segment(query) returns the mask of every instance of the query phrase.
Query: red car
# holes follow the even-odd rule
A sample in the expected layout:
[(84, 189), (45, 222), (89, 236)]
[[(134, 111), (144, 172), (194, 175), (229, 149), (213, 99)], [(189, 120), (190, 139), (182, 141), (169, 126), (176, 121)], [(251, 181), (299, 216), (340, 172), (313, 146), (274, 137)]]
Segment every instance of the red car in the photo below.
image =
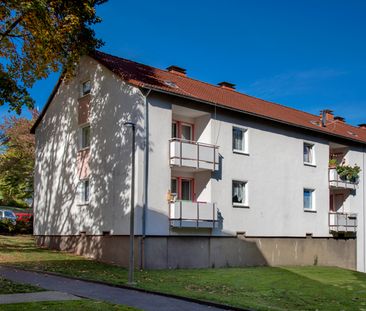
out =
[(17, 221), (30, 222), (32, 218), (33, 214), (29, 213), (21, 212), (15, 212), (15, 213), (17, 220)]

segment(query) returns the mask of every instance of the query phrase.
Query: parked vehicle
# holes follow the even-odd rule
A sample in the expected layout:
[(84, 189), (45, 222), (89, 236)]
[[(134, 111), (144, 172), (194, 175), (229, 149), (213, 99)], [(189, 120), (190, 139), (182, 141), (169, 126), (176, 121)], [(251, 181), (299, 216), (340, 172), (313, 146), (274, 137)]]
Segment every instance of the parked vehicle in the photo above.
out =
[(0, 220), (5, 219), (7, 219), (10, 220), (15, 226), (17, 218), (15, 214), (13, 214), (15, 213), (9, 210), (0, 210)]
[(15, 212), (16, 218), (17, 221), (30, 222), (31, 222), (32, 218), (32, 213), (20, 212)]

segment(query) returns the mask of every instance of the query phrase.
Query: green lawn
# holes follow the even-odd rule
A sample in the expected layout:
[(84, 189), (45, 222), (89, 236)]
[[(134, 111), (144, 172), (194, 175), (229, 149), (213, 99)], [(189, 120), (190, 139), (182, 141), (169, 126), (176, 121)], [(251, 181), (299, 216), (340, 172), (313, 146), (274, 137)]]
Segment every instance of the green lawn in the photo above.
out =
[(49, 311), (112, 311), (138, 311), (137, 309), (125, 306), (120, 305), (116, 305), (98, 301), (88, 300), (80, 300), (76, 301), (49, 302), (41, 302), (27, 303), (0, 305), (0, 311), (38, 311), (42, 310)]
[[(263, 310), (366, 310), (366, 275), (352, 271), (329, 267), (317, 267), (265, 267), (243, 268), (209, 269), (137, 271), (136, 270), (137, 287), (162, 292), (219, 302), (235, 306)], [(125, 269), (110, 265), (103, 264), (65, 253), (36, 248), (31, 237), (22, 236), (16, 237), (0, 237), (0, 263), (10, 264), (21, 267), (55, 272), (87, 279), (104, 281), (115, 284), (125, 284), (127, 280), (127, 273)]]
[(0, 277), (0, 294), (5, 294), (22, 293), (26, 293), (43, 291), (45, 290), (35, 286), (23, 284), (14, 283), (8, 280), (4, 279)]

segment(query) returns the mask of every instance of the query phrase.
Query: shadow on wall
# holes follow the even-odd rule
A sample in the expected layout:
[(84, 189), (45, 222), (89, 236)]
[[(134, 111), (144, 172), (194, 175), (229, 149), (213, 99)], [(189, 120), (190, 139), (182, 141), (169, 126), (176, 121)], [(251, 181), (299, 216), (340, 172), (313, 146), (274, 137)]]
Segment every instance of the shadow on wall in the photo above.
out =
[[(79, 67), (76, 78), (62, 83), (43, 120), (36, 131), (37, 140), (35, 178), (35, 235), (68, 236), (74, 235), (78, 236), (84, 232), (88, 235), (101, 235), (108, 233), (116, 235), (128, 234), (129, 228), (130, 185), (132, 132), (122, 124), (127, 121), (136, 122), (136, 179), (142, 183), (143, 171), (141, 167), (143, 152), (145, 147), (144, 130), (144, 96), (139, 90), (124, 83), (115, 75), (88, 57), (83, 59), (83, 66)], [(79, 204), (77, 191), (79, 180), (77, 165), (77, 159), (79, 146), (78, 101), (81, 81), (92, 79), (92, 85), (90, 109), (91, 142), (89, 167), (91, 172), (89, 177), (90, 185), (90, 204)], [(89, 253), (93, 247), (93, 252), (104, 252), (105, 250), (97, 240), (92, 243), (78, 243), (67, 248), (79, 249), (78, 253)], [(136, 190), (136, 232), (141, 232), (142, 202), (142, 193)], [(143, 189), (142, 185), (138, 184), (135, 189)], [(97, 257), (104, 255), (100, 253)]]

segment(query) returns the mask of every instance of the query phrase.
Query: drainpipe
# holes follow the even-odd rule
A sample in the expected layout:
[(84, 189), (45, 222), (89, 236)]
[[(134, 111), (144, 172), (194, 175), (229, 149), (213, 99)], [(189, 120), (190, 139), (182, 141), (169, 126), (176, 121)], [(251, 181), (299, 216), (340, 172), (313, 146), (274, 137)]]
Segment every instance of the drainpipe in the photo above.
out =
[(145, 138), (144, 161), (144, 191), (142, 219), (142, 237), (141, 241), (140, 262), (140, 269), (143, 269), (145, 264), (144, 252), (145, 248), (146, 224), (146, 218), (148, 202), (148, 194), (149, 160), (149, 112), (147, 98), (152, 90), (149, 88), (144, 96), (144, 101), (145, 111), (144, 115), (145, 121), (145, 127), (144, 132)]

